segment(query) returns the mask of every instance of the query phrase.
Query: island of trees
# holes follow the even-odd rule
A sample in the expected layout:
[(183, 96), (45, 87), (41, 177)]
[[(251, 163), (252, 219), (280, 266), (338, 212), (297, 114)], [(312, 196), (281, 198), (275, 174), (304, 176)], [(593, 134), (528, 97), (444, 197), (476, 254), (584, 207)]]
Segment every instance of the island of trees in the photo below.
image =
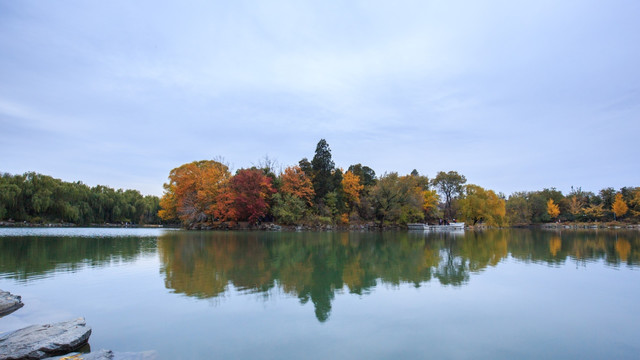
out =
[(101, 185), (90, 187), (80, 182), (66, 182), (44, 175), (31, 172), (21, 175), (4, 174), (0, 176), (0, 222), (6, 224), (26, 222), (31, 224), (68, 223), (80, 225), (129, 224), (179, 224), (187, 228), (232, 228), (242, 221), (252, 225), (268, 222), (284, 225), (326, 226), (341, 225), (400, 226), (416, 222), (463, 221), (470, 225), (483, 225), (496, 227), (517, 226), (555, 222), (605, 223), (614, 221), (632, 223), (640, 223), (640, 187), (605, 188), (596, 193), (574, 188), (566, 195), (554, 188), (537, 191), (517, 192), (507, 196), (468, 182), (465, 176), (455, 171), (439, 172), (431, 179), (415, 170), (404, 176), (392, 171), (378, 176), (372, 168), (358, 163), (344, 168), (336, 167), (328, 143), (323, 139), (318, 142), (312, 159), (303, 158), (297, 164), (281, 169), (267, 157), (256, 166), (240, 169), (233, 175), (225, 161), (205, 160), (188, 163), (171, 170), (162, 198), (142, 195), (138, 190), (115, 189)]
[(160, 218), (166, 221), (179, 221), (183, 226), (191, 228), (232, 227), (239, 222), (254, 224), (262, 222), (274, 222), (285, 225), (345, 225), (374, 224), (379, 227), (403, 225), (416, 222), (464, 221), (471, 225), (481, 224), (498, 227), (526, 225), (553, 222), (604, 222), (617, 220), (636, 222), (640, 219), (640, 187), (625, 187), (617, 191), (612, 188), (604, 188), (597, 194), (573, 188), (566, 196), (554, 188), (528, 192), (517, 192), (508, 196), (467, 182), (466, 177), (455, 171), (439, 172), (431, 179), (415, 170), (402, 176), (395, 172), (385, 173), (379, 176), (369, 167), (358, 163), (349, 166), (346, 171), (333, 163), (329, 144), (323, 139), (318, 142), (312, 161), (304, 157), (297, 164), (280, 170), (267, 158), (257, 166), (241, 169), (232, 174), (225, 162), (213, 160), (195, 161), (171, 170), (168, 183), (164, 184), (164, 194), (160, 201)]

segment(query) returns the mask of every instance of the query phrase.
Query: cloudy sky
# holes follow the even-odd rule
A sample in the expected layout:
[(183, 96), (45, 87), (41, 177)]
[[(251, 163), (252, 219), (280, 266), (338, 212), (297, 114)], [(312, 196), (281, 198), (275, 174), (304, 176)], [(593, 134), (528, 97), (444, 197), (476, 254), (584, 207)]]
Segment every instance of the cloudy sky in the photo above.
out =
[(640, 129), (640, 6), (639, 0), (579, 1), (223, 1), (28, 1), (0, 0), (0, 171), (15, 174), (34, 171), (70, 181), (137, 189), (146, 194), (160, 195), (170, 169), (190, 161), (222, 157), (235, 169), (255, 165), (266, 155), (287, 167), (313, 155), (318, 140), (327, 139), (337, 166), (363, 163), (380, 174), (394, 170), (404, 175), (413, 169), (432, 177), (439, 171), (457, 170), (470, 182), (505, 193), (555, 187), (566, 193), (573, 185), (593, 192), (605, 187), (640, 186), (638, 133)]

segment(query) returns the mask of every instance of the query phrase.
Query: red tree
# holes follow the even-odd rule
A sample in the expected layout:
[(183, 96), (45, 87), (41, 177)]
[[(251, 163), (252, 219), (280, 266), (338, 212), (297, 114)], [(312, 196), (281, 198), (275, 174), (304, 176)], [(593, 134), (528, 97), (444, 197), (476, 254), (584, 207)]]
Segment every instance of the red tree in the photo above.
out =
[(237, 220), (247, 220), (252, 223), (256, 223), (260, 218), (266, 215), (269, 209), (268, 199), (275, 191), (273, 187), (271, 178), (266, 176), (261, 170), (255, 169), (242, 169), (237, 172), (230, 181), (229, 186), (231, 196), (233, 200), (233, 213)]

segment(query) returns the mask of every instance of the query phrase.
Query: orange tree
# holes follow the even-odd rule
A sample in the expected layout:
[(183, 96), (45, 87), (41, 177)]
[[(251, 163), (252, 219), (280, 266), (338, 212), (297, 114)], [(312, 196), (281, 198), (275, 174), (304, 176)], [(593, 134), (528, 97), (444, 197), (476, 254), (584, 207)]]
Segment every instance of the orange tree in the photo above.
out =
[(287, 167), (280, 176), (280, 193), (287, 194), (294, 196), (303, 200), (310, 205), (312, 204), (312, 200), (315, 194), (311, 180), (308, 173), (307, 175), (299, 166), (294, 166), (290, 167)]
[(218, 200), (231, 176), (227, 166), (214, 160), (204, 160), (185, 164), (171, 170), (169, 177), (169, 182), (164, 184), (164, 193), (160, 201), (161, 209), (158, 214), (163, 220), (179, 220), (185, 225), (201, 222), (216, 216), (220, 209), (217, 205)]

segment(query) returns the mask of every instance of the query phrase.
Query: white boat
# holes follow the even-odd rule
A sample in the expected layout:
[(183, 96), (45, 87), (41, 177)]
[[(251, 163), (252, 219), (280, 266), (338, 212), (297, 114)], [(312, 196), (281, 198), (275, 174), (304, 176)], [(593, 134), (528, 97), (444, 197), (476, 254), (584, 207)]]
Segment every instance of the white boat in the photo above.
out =
[(445, 225), (432, 225), (421, 223), (413, 223), (407, 224), (409, 230), (418, 230), (425, 231), (429, 230), (438, 231), (445, 231), (464, 230), (464, 221), (459, 223), (452, 223)]

